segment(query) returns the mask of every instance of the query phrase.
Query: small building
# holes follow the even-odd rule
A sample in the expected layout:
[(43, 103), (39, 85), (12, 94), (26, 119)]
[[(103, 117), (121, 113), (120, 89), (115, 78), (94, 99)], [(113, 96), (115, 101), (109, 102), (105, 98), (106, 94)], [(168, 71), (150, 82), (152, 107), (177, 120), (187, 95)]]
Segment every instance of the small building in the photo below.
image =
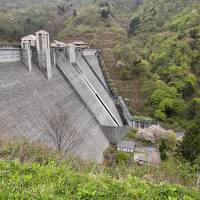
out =
[(65, 48), (66, 46), (66, 44), (62, 42), (55, 40), (51, 43), (51, 47), (58, 48)]
[(135, 142), (131, 141), (121, 141), (117, 143), (117, 149), (118, 151), (129, 152), (133, 153), (135, 149)]
[(35, 47), (36, 45), (36, 36), (34, 35), (29, 35), (27, 36), (26, 36), (22, 38), (21, 39), (22, 44), (24, 44), (28, 42), (30, 43), (30, 46)]
[(73, 45), (75, 45), (76, 48), (85, 49), (85, 48), (89, 48), (89, 47), (88, 43), (81, 41), (75, 41), (74, 40)]

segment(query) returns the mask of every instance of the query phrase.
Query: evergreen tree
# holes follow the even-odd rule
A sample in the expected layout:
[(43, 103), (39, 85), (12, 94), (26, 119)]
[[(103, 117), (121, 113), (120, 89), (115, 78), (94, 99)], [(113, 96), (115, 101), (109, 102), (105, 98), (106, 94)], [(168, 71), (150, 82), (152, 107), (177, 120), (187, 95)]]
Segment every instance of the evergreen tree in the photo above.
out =
[(138, 16), (135, 16), (131, 21), (129, 27), (130, 27), (129, 32), (131, 35), (133, 33), (138, 29), (140, 20)]
[(185, 137), (184, 138), (179, 148), (179, 149), (181, 153), (184, 158), (185, 159), (192, 162), (198, 158), (199, 155), (200, 157), (200, 113), (198, 114), (197, 114), (195, 118), (191, 124), (191, 125), (188, 130)]
[(166, 143), (164, 139), (163, 140), (162, 138), (161, 143), (159, 147), (160, 154), (161, 156), (161, 160), (163, 160), (163, 161), (167, 159), (167, 151), (168, 149)]

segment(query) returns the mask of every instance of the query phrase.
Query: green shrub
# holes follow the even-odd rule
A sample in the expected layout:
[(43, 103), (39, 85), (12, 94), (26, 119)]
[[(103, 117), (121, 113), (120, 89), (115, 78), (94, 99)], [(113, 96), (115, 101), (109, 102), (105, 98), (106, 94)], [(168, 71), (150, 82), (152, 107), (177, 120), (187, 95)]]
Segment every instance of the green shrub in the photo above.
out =
[(129, 26), (130, 30), (129, 28), (129, 33), (131, 34), (135, 32), (135, 30), (136, 32), (139, 26), (140, 20), (141, 19), (137, 16), (133, 17), (135, 18), (132, 18)]
[(154, 200), (165, 199), (194, 199), (196, 200), (200, 198), (200, 194), (194, 191), (176, 185), (162, 184), (151, 184), (134, 177), (130, 177), (124, 180), (115, 180), (105, 174), (100, 176), (93, 176), (86, 174), (81, 174), (69, 168), (69, 166), (63, 164), (58, 166), (53, 162), (46, 165), (32, 164), (21, 164), (17, 161), (0, 161), (0, 169), (1, 173), (0, 180), (0, 199), (51, 199), (74, 199), (79, 200), (77, 199), (88, 200), (86, 199), (96, 200), (100, 199), (105, 200), (120, 200), (124, 199), (131, 200), (142, 199), (149, 200), (156, 199)]
[(131, 153), (124, 152), (118, 151), (116, 155), (116, 162), (119, 163), (128, 163), (130, 161), (131, 157)]
[(163, 139), (161, 139), (161, 143), (159, 147), (159, 152), (160, 150), (161, 159), (164, 160), (162, 161), (167, 160), (168, 156), (167, 157), (167, 152), (169, 147), (167, 145), (165, 140)]
[(130, 140), (134, 140), (137, 136), (137, 130), (136, 129), (132, 129), (127, 133), (126, 138), (126, 139)]
[(167, 143), (168, 147), (172, 150), (175, 150), (177, 144), (177, 140), (176, 133), (172, 131), (169, 133), (168, 132), (168, 136), (166, 138)]

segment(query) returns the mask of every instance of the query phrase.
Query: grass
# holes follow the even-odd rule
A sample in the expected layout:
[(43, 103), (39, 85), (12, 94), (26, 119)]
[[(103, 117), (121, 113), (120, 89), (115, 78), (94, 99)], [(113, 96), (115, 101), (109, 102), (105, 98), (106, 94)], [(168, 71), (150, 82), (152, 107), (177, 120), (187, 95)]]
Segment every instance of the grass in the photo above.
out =
[(14, 161), (0, 161), (0, 199), (66, 199), (73, 200), (71, 199), (100, 200), (98, 199), (112, 200), (131, 199), (129, 200), (140, 199), (152, 200), (155, 199), (183, 199), (188, 200), (200, 198), (200, 194), (192, 190), (176, 185), (170, 185), (165, 183), (157, 184), (149, 183), (132, 176), (125, 179), (114, 179), (107, 174), (96, 175), (89, 173), (83, 174), (72, 169), (66, 164), (62, 164), (58, 165), (52, 161), (46, 164), (39, 164), (35, 163), (29, 164), (22, 164), (16, 160)]
[[(2, 162), (2, 166), (0, 166), (0, 190), (1, 190), (4, 178), (4, 168), (1, 167), (5, 165), (12, 167), (13, 163), (17, 165), (21, 168), (28, 166), (29, 169), (33, 166), (49, 167), (54, 166), (54, 170), (59, 170), (64, 168), (69, 169), (73, 171), (73, 173), (77, 172), (81, 176), (90, 176), (94, 178), (97, 177), (110, 177), (111, 180), (115, 182), (115, 180), (125, 182), (131, 177), (139, 178), (142, 182), (145, 180), (152, 184), (159, 185), (162, 183), (167, 183), (167, 185), (173, 184), (177, 184), (189, 188), (193, 191), (194, 190), (200, 190), (197, 186), (197, 177), (195, 169), (187, 163), (182, 163), (177, 160), (171, 159), (162, 163), (159, 165), (149, 165), (139, 166), (131, 162), (126, 163), (124, 162), (116, 164), (112, 164), (110, 167), (104, 164), (99, 165), (93, 162), (83, 161), (71, 155), (66, 155), (61, 152), (57, 152), (49, 148), (43, 147), (37, 143), (29, 143), (26, 139), (12, 141), (2, 138), (0, 140), (0, 159)], [(26, 174), (20, 174), (18, 178), (25, 175)], [(13, 171), (7, 167), (9, 172)], [(16, 174), (12, 176), (18, 176), (16, 171)], [(29, 173), (32, 173), (31, 169)], [(9, 184), (5, 182), (4, 184)]]

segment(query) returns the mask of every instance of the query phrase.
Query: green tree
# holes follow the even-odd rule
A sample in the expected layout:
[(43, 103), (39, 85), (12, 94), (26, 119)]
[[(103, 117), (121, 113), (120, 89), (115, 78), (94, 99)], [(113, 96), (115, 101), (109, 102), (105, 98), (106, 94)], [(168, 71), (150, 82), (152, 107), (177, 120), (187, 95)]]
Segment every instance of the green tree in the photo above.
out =
[(168, 158), (167, 153), (168, 148), (165, 140), (163, 139), (161, 139), (161, 143), (159, 147), (160, 154), (161, 156), (161, 160), (163, 160), (163, 161), (167, 159)]
[(131, 21), (129, 25), (129, 34), (131, 34), (138, 30), (139, 25), (140, 21), (140, 18), (137, 16), (135, 16), (135, 17), (131, 19)]
[(192, 162), (200, 156), (200, 113), (198, 113), (195, 117), (195, 118), (189, 127), (186, 133), (186, 135), (183, 140), (179, 148), (179, 150), (184, 158), (187, 160)]
[(101, 17), (104, 18), (108, 18), (111, 14), (110, 8), (108, 7), (104, 8), (102, 8), (101, 13)]
[(168, 136), (166, 138), (167, 144), (170, 150), (174, 151), (176, 149), (177, 141), (176, 133), (172, 131), (169, 133), (168, 132)]
[(191, 117), (193, 117), (197, 115), (200, 111), (200, 98), (195, 98), (193, 99), (192, 100), (190, 106), (190, 111)]

